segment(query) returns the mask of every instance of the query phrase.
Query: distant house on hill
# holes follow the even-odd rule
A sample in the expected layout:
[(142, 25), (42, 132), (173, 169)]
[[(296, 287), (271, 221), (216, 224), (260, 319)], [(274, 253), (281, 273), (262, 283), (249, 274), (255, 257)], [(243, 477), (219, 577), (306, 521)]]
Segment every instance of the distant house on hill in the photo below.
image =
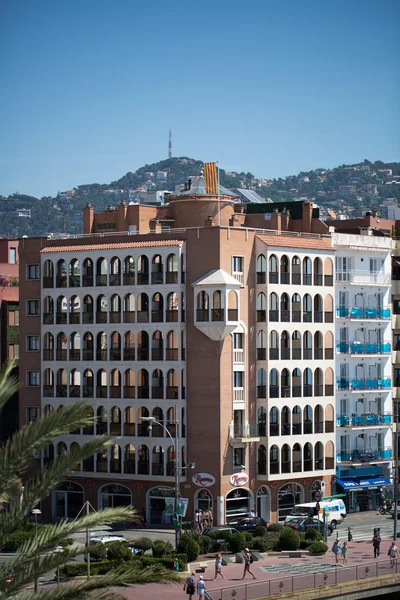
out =
[(18, 217), (32, 218), (31, 217), (31, 209), (21, 208), (17, 208), (16, 211)]

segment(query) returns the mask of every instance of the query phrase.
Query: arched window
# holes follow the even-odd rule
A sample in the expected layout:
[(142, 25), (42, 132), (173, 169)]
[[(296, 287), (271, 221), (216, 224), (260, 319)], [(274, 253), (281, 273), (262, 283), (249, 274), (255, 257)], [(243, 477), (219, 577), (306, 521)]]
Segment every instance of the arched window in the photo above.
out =
[(272, 407), (270, 410), (269, 415), (269, 435), (272, 436), (278, 436), (279, 434), (279, 411), (276, 407)]
[(281, 348), (281, 360), (290, 360), (290, 337), (288, 332), (284, 330), (281, 334), (281, 342), (280, 340)]
[(310, 258), (306, 256), (303, 260), (303, 285), (312, 285), (312, 263)]
[(122, 381), (121, 372), (117, 369), (113, 369), (110, 374), (110, 398), (122, 398)]
[(178, 279), (179, 265), (178, 258), (175, 254), (170, 254), (167, 258), (166, 284), (178, 284)]
[(334, 394), (334, 383), (333, 378), (334, 376), (333, 369), (329, 367), (325, 370), (325, 396), (333, 396)]
[(103, 369), (98, 369), (96, 377), (97, 381), (96, 392), (96, 396), (99, 398), (107, 398), (108, 394), (107, 393), (107, 385), (108, 381), (107, 372)]
[(132, 498), (130, 490), (126, 487), (122, 485), (118, 484), (107, 484), (101, 488), (99, 493), (100, 497), (100, 501), (99, 504), (101, 509), (110, 508), (116, 508), (126, 506), (130, 506), (132, 503)]
[(304, 445), (303, 452), (303, 470), (306, 471), (312, 471), (313, 469), (313, 448), (311, 443), (307, 443)]
[(124, 436), (135, 436), (136, 427), (135, 426), (135, 409), (132, 407), (126, 407), (124, 410)]
[(52, 297), (50, 296), (46, 296), (43, 301), (43, 324), (54, 324), (54, 301)]
[(311, 397), (313, 394), (312, 386), (313, 382), (313, 377), (311, 369), (307, 368), (306, 368), (303, 373), (303, 393), (304, 397)]
[(301, 284), (301, 262), (299, 257), (295, 255), (292, 259), (292, 283), (293, 285), (297, 285)]
[(309, 294), (305, 294), (303, 298), (303, 322), (311, 323), (312, 321), (312, 299), (310, 295)]
[(292, 414), (292, 435), (301, 435), (302, 431), (302, 414), (301, 407), (297, 405), (293, 407)]
[(278, 521), (280, 522), (284, 521), (287, 516), (291, 513), (295, 505), (300, 504), (304, 501), (304, 493), (302, 487), (298, 484), (294, 482), (289, 483), (284, 485), (279, 489), (278, 494)]
[(296, 368), (295, 368), (292, 373), (292, 396), (295, 397), (301, 397), (302, 393), (301, 377), (301, 373), (300, 369)]
[(149, 334), (145, 331), (140, 331), (138, 335), (138, 343), (137, 360), (140, 361), (144, 361), (142, 360), (148, 361), (149, 359)]
[(257, 284), (265, 284), (266, 282), (266, 260), (264, 255), (260, 255), (257, 257), (256, 268), (256, 280)]
[(281, 449), (281, 473), (290, 473), (291, 471), (291, 449), (289, 445), (290, 444), (284, 444)]
[(265, 446), (261, 444), (258, 448), (257, 455), (257, 474), (260, 475), (266, 475), (267, 473), (267, 451)]
[(121, 447), (117, 444), (113, 444), (110, 449), (110, 472), (113, 473), (121, 473), (122, 471), (122, 464)]
[(85, 332), (83, 336), (83, 360), (93, 360), (94, 358), (94, 341), (93, 336), (91, 332)]
[[(277, 331), (273, 330), (270, 332), (269, 351), (269, 356), (270, 360), (279, 360), (279, 336)], [(259, 354), (262, 354), (264, 360), (266, 359), (265, 338), (265, 331), (260, 331), (257, 335), (257, 352), (258, 356), (257, 357), (260, 361)], [(260, 349), (264, 349), (264, 352), (260, 353)], [(262, 342), (264, 346), (259, 346)]]
[[(256, 304), (257, 323), (258, 322), (265, 322), (266, 320), (266, 298), (265, 294), (262, 292), (257, 295)], [(273, 295), (276, 296), (276, 294)]]
[(333, 433), (334, 431), (334, 409), (332, 405), (331, 404), (327, 404), (325, 408), (325, 433)]
[(312, 335), (310, 331), (306, 331), (303, 335), (303, 358), (304, 360), (308, 360), (312, 359)]
[(69, 323), (72, 324), (80, 324), (80, 313), (81, 309), (80, 300), (79, 296), (73, 295), (70, 300), (69, 317)]
[(289, 322), (290, 320), (290, 303), (288, 294), (284, 293), (281, 295), (280, 304), (280, 318), (281, 322)]
[(155, 369), (152, 374), (152, 399), (162, 399), (164, 396), (164, 379), (163, 372), (159, 369)]
[(137, 323), (149, 323), (149, 298), (146, 293), (142, 293), (138, 295), (137, 304)]
[(257, 371), (257, 398), (266, 398), (266, 372), (264, 368), (262, 368)]
[(135, 374), (133, 370), (131, 369), (127, 369), (124, 373), (124, 387), (123, 392), (124, 398), (135, 398)]
[(129, 293), (125, 294), (123, 302), (123, 323), (135, 323), (135, 298), (133, 294)]
[(80, 398), (81, 394), (81, 373), (76, 369), (72, 369), (69, 374), (69, 397)]
[(332, 441), (327, 441), (325, 445), (325, 469), (334, 469), (335, 467), (334, 450), (334, 445)]
[(160, 446), (154, 446), (152, 452), (152, 475), (159, 475), (164, 476), (164, 449)]
[(43, 265), (43, 288), (53, 288), (54, 286), (54, 266), (52, 261), (50, 260), (46, 260)]
[(109, 316), (110, 320), (110, 323), (121, 323), (121, 315), (122, 305), (121, 298), (118, 294), (114, 294), (111, 296), (110, 303), (110, 312)]
[(106, 361), (108, 360), (108, 351), (107, 336), (105, 332), (99, 332), (97, 335), (96, 356), (96, 360), (99, 361), (99, 360)]
[(285, 254), (281, 257), (280, 264), (280, 283), (283, 284), (290, 284), (290, 267), (288, 258)]
[(323, 433), (324, 429), (324, 411), (322, 406), (318, 404), (315, 408), (314, 411), (314, 433)]
[(83, 305), (82, 322), (85, 324), (93, 324), (94, 320), (94, 308), (93, 299), (91, 295), (86, 295), (83, 300)]
[(303, 410), (303, 434), (312, 434), (313, 432), (313, 411), (310, 405), (306, 405)]
[(301, 322), (301, 299), (299, 294), (297, 293), (296, 293), (292, 295), (292, 301), (291, 299), (292, 307), (292, 322)]
[(325, 296), (324, 305), (324, 317), (325, 323), (333, 323), (333, 297), (329, 294)]
[(302, 354), (302, 338), (300, 332), (296, 329), (292, 334), (292, 360), (301, 360)]
[(121, 337), (119, 333), (115, 331), (111, 333), (110, 340), (110, 360), (116, 360), (120, 361), (121, 359)]
[(138, 386), (138, 398), (141, 399), (149, 399), (149, 374), (147, 370), (145, 369), (140, 369), (137, 376), (138, 380), (137, 382)]
[(302, 453), (300, 444), (297, 443), (293, 445), (292, 450), (292, 472), (301, 472), (302, 470)]
[(96, 323), (107, 323), (108, 301), (107, 297), (102, 294), (97, 297), (96, 302)]
[(196, 320), (200, 322), (209, 321), (209, 297), (206, 291), (200, 291), (197, 296), (197, 301)]
[(164, 352), (164, 350), (163, 335), (161, 331), (158, 330), (153, 333), (152, 338), (152, 360), (163, 360)]
[(257, 418), (258, 432), (260, 437), (265, 437), (266, 435), (266, 409), (263, 407), (259, 407), (257, 411)]
[(326, 258), (324, 262), (324, 282), (325, 286), (333, 286), (333, 262), (330, 258)]
[(43, 360), (54, 360), (54, 337), (52, 333), (48, 332), (44, 334), (43, 341)]
[(314, 335), (314, 359), (317, 360), (322, 360), (323, 358), (323, 336), (321, 332), (317, 330)]
[(166, 397), (168, 399), (178, 399), (179, 393), (179, 380), (177, 371), (174, 369), (170, 369), (167, 374), (167, 378)]
[(314, 374), (314, 396), (323, 396), (324, 394), (323, 381), (323, 373), (322, 369), (318, 368), (316, 368)]
[(286, 398), (291, 396), (290, 383), (290, 371), (286, 368), (281, 371), (281, 396), (282, 398)]
[(56, 323), (59, 324), (67, 324), (67, 320), (68, 304), (67, 300), (65, 296), (60, 296), (57, 298), (56, 313)]
[(129, 474), (135, 474), (136, 469), (135, 460), (135, 447), (131, 444), (129, 444), (125, 446), (124, 453), (124, 473)]
[(84, 492), (82, 486), (76, 483), (68, 481), (64, 481), (63, 483), (56, 486), (52, 493), (53, 517), (57, 519), (66, 519), (74, 520), (80, 512), (84, 503)]
[(233, 290), (231, 290), (228, 295), (228, 321), (237, 321), (238, 319), (238, 297), (237, 293)]
[[(164, 429), (161, 424), (164, 424), (164, 414), (163, 410), (159, 407), (155, 407), (152, 412), (152, 416), (156, 420), (152, 423), (151, 436), (154, 437), (164, 437)], [(158, 375), (155, 370), (153, 374), (153, 378), (161, 375), (162, 378), (162, 371)]]
[(123, 283), (125, 285), (135, 285), (135, 259), (131, 256), (127, 256), (124, 260)]
[(54, 397), (54, 374), (52, 369), (48, 368), (46, 368), (43, 373), (43, 396), (46, 397)]
[(147, 256), (143, 255), (138, 257), (137, 266), (137, 285), (148, 285), (149, 281), (149, 262)]
[(138, 449), (138, 474), (145, 475), (149, 475), (149, 451), (147, 446), (145, 445), (140, 445)]
[(223, 321), (224, 319), (224, 312), (223, 297), (222, 292), (218, 290), (213, 293), (212, 300), (213, 304), (212, 309), (212, 321)]
[(94, 274), (94, 269), (93, 262), (90, 258), (86, 258), (83, 262), (83, 272), (82, 285), (85, 287), (92, 287), (94, 282), (93, 280)]
[(57, 373), (56, 394), (57, 397), (67, 397), (67, 387), (68, 389), (67, 380), (68, 382), (67, 376), (67, 372), (65, 369), (61, 368), (62, 369), (58, 369)]
[[(269, 321), (275, 322), (279, 322), (279, 303), (277, 294), (274, 292), (269, 295)], [(257, 305), (257, 321), (261, 321), (259, 314), (259, 309)], [(262, 293), (258, 295), (257, 300), (261, 295), (265, 302), (265, 295)], [(266, 303), (263, 304), (266, 306)], [(264, 317), (264, 321), (266, 320)]]
[(86, 398), (93, 398), (94, 396), (94, 375), (92, 370), (90, 369), (85, 369), (83, 375), (83, 397)]
[(66, 288), (67, 286), (67, 264), (65, 260), (61, 259), (57, 261), (56, 274), (56, 287), (59, 288)]
[(279, 377), (278, 370), (276, 369), (272, 369), (270, 370), (269, 379), (269, 397), (272, 398), (278, 398), (279, 396)]
[(179, 347), (178, 336), (176, 332), (172, 330), (168, 332), (167, 337), (166, 360), (178, 360), (179, 356)]
[(270, 448), (269, 453), (269, 471), (271, 475), (278, 474), (280, 473), (280, 454), (278, 446), (274, 445), (273, 444)]
[(323, 270), (322, 261), (320, 258), (316, 257), (314, 260), (314, 286), (322, 286), (323, 284)]
[(284, 406), (281, 411), (281, 435), (290, 435), (291, 431), (291, 413), (290, 409), (286, 406)]
[(80, 261), (75, 258), (70, 261), (69, 270), (69, 287), (80, 287)]
[(272, 254), (269, 259), (269, 283), (278, 283), (278, 261), (277, 257), (273, 254)]
[(152, 298), (152, 307), (151, 318), (152, 322), (164, 322), (164, 302), (163, 295), (159, 293), (155, 293)]
[(152, 257), (151, 274), (151, 281), (152, 285), (163, 284), (163, 264), (161, 255), (156, 255)]
[(106, 258), (101, 257), (97, 260), (96, 265), (96, 286), (107, 286), (107, 273), (108, 271)]
[[(172, 292), (167, 295), (166, 318), (166, 322), (178, 322), (179, 306), (179, 302), (177, 293)], [(181, 308), (184, 312), (184, 306), (182, 301), (182, 306)]]
[(315, 470), (323, 470), (324, 468), (324, 447), (322, 443), (323, 442), (317, 442), (315, 445)]
[(317, 323), (322, 323), (323, 321), (323, 305), (322, 296), (318, 294), (317, 293), (314, 297), (314, 322)]
[(333, 335), (331, 331), (329, 331), (325, 333), (324, 341), (325, 353), (325, 360), (331, 360), (334, 358), (333, 347)]
[(252, 500), (251, 493), (249, 490), (242, 488), (237, 488), (227, 493), (226, 498), (226, 518), (227, 522), (232, 519), (236, 517), (240, 519), (244, 518), (250, 515), (250, 511), (252, 506)]

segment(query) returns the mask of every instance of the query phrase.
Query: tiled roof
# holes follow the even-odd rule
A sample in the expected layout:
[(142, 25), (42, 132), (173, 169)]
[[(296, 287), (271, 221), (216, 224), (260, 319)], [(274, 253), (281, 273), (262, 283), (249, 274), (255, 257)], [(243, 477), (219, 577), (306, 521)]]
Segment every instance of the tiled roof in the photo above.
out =
[(293, 236), (279, 235), (257, 235), (258, 238), (269, 246), (274, 246), (288, 248), (301, 248), (313, 250), (327, 250), (334, 251), (331, 238), (321, 237), (321, 238)]
[(40, 253), (68, 252), (87, 251), (110, 250), (117, 250), (133, 248), (148, 248), (155, 247), (176, 246), (180, 246), (183, 244), (182, 240), (153, 240), (155, 241), (137, 242), (127, 242), (103, 244), (89, 244), (65, 246), (50, 246), (42, 249)]

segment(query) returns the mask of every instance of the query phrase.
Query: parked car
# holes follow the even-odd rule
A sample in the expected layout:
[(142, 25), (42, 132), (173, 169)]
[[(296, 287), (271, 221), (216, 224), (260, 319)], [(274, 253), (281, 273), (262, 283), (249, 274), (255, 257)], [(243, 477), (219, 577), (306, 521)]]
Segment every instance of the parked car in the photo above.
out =
[(268, 523), (264, 519), (257, 517), (250, 517), (239, 520), (235, 525), (235, 528), (240, 532), (244, 533), (245, 532), (255, 533), (257, 526), (262, 526), (266, 528), (268, 527)]
[(228, 531), (232, 534), (239, 533), (239, 532), (235, 527), (227, 526), (215, 526), (213, 527), (208, 527), (203, 531), (201, 535), (209, 535), (211, 531), (212, 532), (217, 531), (217, 532)]
[[(311, 528), (316, 530), (323, 534), (323, 525), (319, 519), (312, 519), (301, 517), (293, 518), (293, 517), (289, 520), (285, 521), (284, 525), (291, 528), (298, 533), (304, 532)], [(331, 524), (327, 524), (327, 530), (329, 536), (333, 533), (333, 528)]]
[[(395, 509), (394, 504), (393, 504), (389, 511), (389, 513), (394, 519)], [(400, 518), (400, 501), (397, 506), (397, 517)]]

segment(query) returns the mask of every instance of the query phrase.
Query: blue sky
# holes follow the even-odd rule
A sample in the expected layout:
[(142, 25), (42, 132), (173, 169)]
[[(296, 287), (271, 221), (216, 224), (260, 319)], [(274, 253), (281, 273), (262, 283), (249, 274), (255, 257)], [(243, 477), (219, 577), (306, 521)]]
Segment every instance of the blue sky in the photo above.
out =
[(398, 63), (400, 44), (397, 32), (400, 14), (400, 3), (396, 0), (303, 0), (218, 1), (100, 0), (4, 0), (0, 4), (0, 72), (2, 87), (0, 98), (0, 195), (16, 192), (47, 196), (83, 183), (107, 183), (143, 165), (166, 158), (169, 128), (173, 130), (173, 155), (220, 161), (222, 168), (253, 172), (256, 176), (279, 177), (318, 167), (330, 167), (367, 159), (400, 160), (399, 91)]

